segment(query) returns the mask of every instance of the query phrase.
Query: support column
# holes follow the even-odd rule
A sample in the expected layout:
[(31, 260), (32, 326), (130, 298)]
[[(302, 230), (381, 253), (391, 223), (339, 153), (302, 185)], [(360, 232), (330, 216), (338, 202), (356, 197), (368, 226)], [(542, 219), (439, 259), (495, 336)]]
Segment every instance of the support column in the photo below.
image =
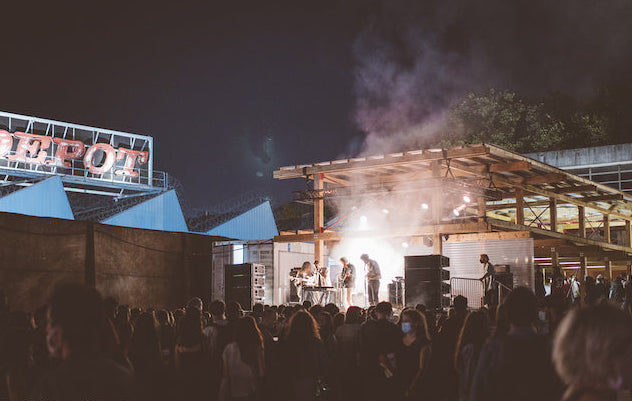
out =
[(516, 195), (516, 214), (515, 223), (519, 225), (524, 225), (524, 203), (523, 192), (522, 188), (517, 188), (515, 189)]
[(94, 227), (94, 223), (88, 222), (86, 225), (85, 257), (85, 284), (90, 287), (95, 288), (96, 284), (96, 273), (95, 250)]
[(586, 295), (586, 291), (584, 283), (585, 283), (587, 260), (587, 258), (582, 254), (584, 253), (580, 253), (580, 272), (579, 276), (580, 282), (580, 291), (582, 303), (583, 303)]
[(586, 238), (586, 234), (585, 213), (585, 208), (582, 206), (578, 206), (578, 210), (579, 228), (578, 233), (580, 238)]
[(314, 260), (317, 260), (324, 265), (323, 260), (323, 248), (324, 244), (322, 240), (317, 238), (321, 232), (322, 233), (324, 225), (324, 204), (323, 191), (324, 187), (323, 174), (322, 173), (314, 175), (314, 191), (315, 195), (314, 202), (314, 232), (315, 236), (314, 245)]
[(604, 258), (605, 271), (609, 281), (610, 281), (613, 279), (612, 270), (612, 260), (611, 262), (607, 256), (606, 258)]
[(554, 197), (549, 199), (549, 203), (550, 221), (551, 231), (556, 232), (557, 232), (557, 201)]
[(438, 255), (442, 255), (442, 243), (443, 239), (441, 234), (433, 234), (433, 254)]
[(486, 202), (484, 198), (480, 197), (478, 198), (477, 199), (477, 218), (479, 222), (483, 222), (486, 216)]
[(632, 247), (632, 225), (630, 220), (626, 220), (625, 223), (625, 243), (628, 247)]
[(610, 223), (609, 215), (604, 213), (603, 218), (604, 240), (607, 243), (611, 243)]
[(551, 248), (551, 258), (552, 268), (554, 268), (557, 266), (559, 266), (559, 257), (558, 253), (555, 248)]

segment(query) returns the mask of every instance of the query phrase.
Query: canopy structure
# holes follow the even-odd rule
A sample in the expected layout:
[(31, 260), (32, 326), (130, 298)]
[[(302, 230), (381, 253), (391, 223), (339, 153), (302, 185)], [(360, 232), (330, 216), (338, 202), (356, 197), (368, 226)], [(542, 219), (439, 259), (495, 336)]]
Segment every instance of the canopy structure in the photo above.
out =
[[(586, 268), (601, 267), (611, 273), (614, 265), (621, 269), (632, 261), (632, 196), (615, 189), (493, 145), (478, 144), (469, 146), (446, 149), (429, 149), (284, 167), (273, 172), (276, 179), (304, 178), (313, 181), (313, 190), (302, 194), (302, 199), (314, 204), (314, 230), (283, 232), (274, 239), (278, 242), (302, 242), (315, 241), (315, 259), (321, 260), (324, 242), (338, 241), (342, 238), (370, 236), (415, 238), (432, 242), (435, 253), (441, 253), (442, 242), (464, 240), (471, 237), (492, 239), (533, 237), (536, 261), (544, 266), (553, 265), (580, 269), (582, 279), (586, 274)], [(360, 193), (368, 197), (379, 197), (388, 194), (405, 193), (429, 200), (429, 217), (421, 224), (394, 226), (381, 231), (336, 229), (336, 224), (324, 227), (324, 204), (326, 200), (348, 196), (352, 193)], [(469, 200), (458, 206), (453, 206), (450, 201), (461, 198)], [(445, 207), (454, 208), (454, 215), (446, 219)]]
[(276, 225), (270, 202), (267, 201), (237, 216), (232, 219), (217, 226), (206, 232), (207, 235), (220, 236), (246, 241), (259, 240), (270, 240), (279, 234)]
[(40, 217), (51, 217), (74, 220), (74, 216), (60, 177), (55, 176), (25, 187), (0, 198), (0, 211), (3, 212), (15, 213)]
[(102, 221), (103, 224), (127, 227), (148, 229), (177, 232), (188, 232), (188, 228), (179, 203), (175, 190), (170, 190), (121, 212)]

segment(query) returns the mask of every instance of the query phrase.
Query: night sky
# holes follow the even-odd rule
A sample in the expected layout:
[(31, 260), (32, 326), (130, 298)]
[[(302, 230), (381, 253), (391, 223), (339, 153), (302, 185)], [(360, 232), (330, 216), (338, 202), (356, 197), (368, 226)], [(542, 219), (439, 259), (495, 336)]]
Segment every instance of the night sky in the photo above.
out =
[(280, 166), (333, 159), (367, 151), (366, 133), (388, 136), (410, 124), (422, 124), (464, 93), (493, 87), (514, 90), (528, 97), (556, 91), (580, 98), (589, 96), (601, 85), (632, 83), (632, 1), (609, 1), (607, 6), (595, 1), (395, 1), (250, 1), (213, 2), (104, 2), (17, 2), (3, 6), (0, 110), (154, 136), (155, 143), (154, 166), (178, 178), (184, 189), (185, 207), (206, 207), (255, 191), (270, 195), (278, 203), (289, 199), (292, 189), (302, 189), (305, 183), (273, 181), (271, 172)]

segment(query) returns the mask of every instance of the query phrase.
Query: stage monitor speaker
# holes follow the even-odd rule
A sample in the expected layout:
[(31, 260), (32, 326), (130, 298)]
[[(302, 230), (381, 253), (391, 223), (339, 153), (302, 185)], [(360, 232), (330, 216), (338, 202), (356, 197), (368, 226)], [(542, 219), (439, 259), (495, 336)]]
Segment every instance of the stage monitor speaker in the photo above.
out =
[(513, 279), (513, 275), (512, 273), (508, 273), (500, 272), (502, 273), (497, 272), (495, 275), (494, 279), (498, 282), (502, 284), (510, 289), (513, 289), (514, 284)]
[(235, 265), (225, 265), (225, 303), (237, 301), (246, 310), (250, 310), (255, 303), (262, 303), (264, 299), (265, 265), (246, 263)]
[(442, 255), (425, 255), (421, 256), (405, 256), (405, 305), (413, 307), (418, 304), (423, 304), (430, 309), (438, 309), (449, 305), (449, 297), (443, 296), (450, 293), (450, 288), (449, 283), (443, 282), (450, 279), (449, 271), (442, 269), (449, 266), (449, 258)]

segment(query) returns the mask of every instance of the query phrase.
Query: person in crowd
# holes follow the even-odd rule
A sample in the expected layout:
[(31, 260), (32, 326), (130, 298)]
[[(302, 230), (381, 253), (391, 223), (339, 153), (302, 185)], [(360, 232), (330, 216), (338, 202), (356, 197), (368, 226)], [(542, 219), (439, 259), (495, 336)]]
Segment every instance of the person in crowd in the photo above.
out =
[(415, 309), (408, 308), (402, 311), (398, 324), (403, 334), (402, 342), (396, 353), (396, 374), (398, 394), (403, 400), (409, 400), (422, 398), (428, 400), (436, 399), (435, 384), (431, 380), (431, 341), (425, 316)]
[(348, 257), (341, 257), (340, 260), (343, 266), (340, 274), (339, 281), (342, 286), (344, 291), (343, 298), (343, 305), (346, 310), (352, 305), (352, 293), (355, 286), (355, 275), (356, 273), (354, 265), (349, 263)]
[(336, 304), (332, 303), (329, 303), (324, 306), (324, 311), (328, 312), (332, 317), (335, 317), (340, 311), (340, 310)]
[(114, 323), (115, 322), (117, 307), (118, 309), (118, 302), (112, 297), (106, 297), (103, 301), (104, 311), (105, 317), (109, 320)]
[(624, 304), (623, 306), (625, 310), (629, 310), (632, 305), (632, 275), (628, 276), (628, 280), (626, 282), (624, 286)]
[(402, 333), (399, 327), (390, 321), (392, 314), (392, 305), (387, 302), (380, 302), (374, 309), (376, 319), (365, 322), (360, 329), (359, 342), (359, 358), (362, 378), (367, 383), (364, 387), (364, 399), (368, 401), (389, 399), (395, 392), (394, 383), (392, 379), (395, 371), (395, 353), (401, 342)]
[(161, 346), (161, 356), (164, 364), (171, 365), (173, 362), (173, 351), (175, 344), (175, 331), (169, 320), (169, 312), (164, 309), (156, 311), (156, 318), (158, 326), (158, 339)]
[(252, 315), (258, 325), (260, 323), (263, 316), (264, 309), (264, 305), (260, 303), (255, 303), (252, 308)]
[(226, 317), (229, 323), (237, 320), (244, 316), (244, 312), (242, 307), (239, 302), (233, 301), (232, 302), (228, 302), (225, 309)]
[(251, 316), (239, 318), (234, 324), (234, 341), (228, 344), (224, 350), (222, 356), (224, 368), (223, 369), (222, 392), (227, 400), (257, 401), (262, 393), (262, 381), (265, 375), (264, 346), (261, 334), (257, 327), (255, 319)]
[(607, 299), (609, 294), (609, 287), (606, 282), (602, 274), (598, 274), (596, 278), (596, 286), (595, 284), (597, 297), (595, 303), (599, 303), (603, 298)]
[(101, 296), (96, 290), (77, 284), (65, 284), (55, 288), (49, 299), (48, 305), (47, 344), (52, 357), (61, 359), (61, 364), (55, 369), (46, 374), (35, 387), (31, 398), (35, 400), (65, 400), (69, 401), (100, 400), (130, 400), (134, 398), (132, 374), (112, 361), (102, 357), (99, 352), (100, 344), (99, 337), (103, 326), (104, 316)]
[(512, 291), (503, 304), (510, 326), (507, 334), (495, 337), (483, 346), (472, 382), (468, 401), (488, 401), (513, 400), (518, 401), (527, 400), (556, 401), (560, 399), (562, 387), (552, 366), (550, 344), (546, 336), (538, 336), (533, 325), (537, 317), (537, 300), (534, 293), (526, 287), (517, 287)]
[[(210, 323), (204, 330), (205, 337), (207, 338), (209, 350), (210, 369), (214, 372), (221, 372), (223, 365), (223, 351), (228, 344), (233, 341), (232, 326), (229, 326), (229, 322), (226, 318), (225, 314), (226, 310), (226, 306), (224, 302), (220, 300), (214, 300), (209, 305), (209, 311), (211, 315)], [(212, 394), (218, 394), (221, 383), (221, 378), (218, 374), (209, 378), (209, 392)], [(238, 305), (233, 304), (231, 314), (235, 315), (239, 315), (239, 309)]]
[(617, 399), (617, 392), (630, 383), (632, 368), (632, 322), (625, 312), (611, 305), (599, 305), (572, 310), (562, 321), (555, 336), (553, 348), (553, 359), (557, 373), (567, 386), (563, 401), (612, 401)]
[(35, 377), (35, 372), (33, 364), (33, 354), (30, 340), (33, 330), (33, 324), (32, 319), (28, 313), (21, 311), (11, 311), (8, 315), (7, 325), (2, 345), (0, 361), (4, 376), (9, 400), (20, 400), (27, 399)]
[(333, 320), (332, 316), (326, 311), (322, 310), (315, 316), (319, 327), (319, 333), (322, 341), (328, 354), (329, 361), (333, 361), (336, 348), (336, 339), (334, 335), (334, 331)]
[(130, 344), (129, 356), (134, 369), (135, 377), (136, 399), (139, 401), (151, 401), (165, 398), (166, 391), (165, 383), (167, 378), (163, 367), (163, 363), (161, 347), (159, 340), (158, 325), (152, 313), (144, 312), (138, 318)]
[(436, 357), (434, 368), (443, 379), (451, 385), (442, 386), (438, 391), (441, 391), (445, 397), (456, 398), (457, 384), (457, 377), (454, 368), (454, 357), (458, 338), (468, 313), (467, 305), (468, 301), (466, 297), (459, 295), (454, 298), (450, 315), (444, 322), (435, 338), (433, 350)]
[(553, 335), (556, 331), (559, 324), (565, 315), (568, 309), (568, 305), (565, 301), (564, 298), (559, 295), (549, 295), (544, 299), (545, 315), (545, 319), (547, 326), (547, 331), (542, 334), (548, 335), (552, 340)]
[(358, 395), (358, 392), (361, 387), (358, 361), (359, 347), (359, 335), (361, 326), (364, 321), (363, 313), (362, 309), (356, 306), (352, 306), (347, 309), (344, 324), (336, 329), (335, 333), (336, 341), (336, 375), (340, 388), (341, 394), (343, 399), (352, 399)]
[(624, 287), (623, 283), (625, 279), (623, 272), (622, 274), (618, 276), (613, 279), (610, 289), (609, 297), (610, 301), (615, 303), (618, 305), (622, 305), (624, 298)]
[(579, 305), (581, 302), (581, 300), (580, 283), (576, 276), (577, 275), (573, 275), (572, 274), (570, 283), (571, 285), (570, 294), (571, 302), (574, 304)]
[(474, 372), (476, 368), (480, 352), (490, 333), (487, 313), (481, 310), (471, 312), (466, 318), (458, 339), (455, 354), (455, 369), (457, 373), (458, 381), (458, 397), (459, 401), (467, 401)]
[(185, 314), (181, 319), (176, 340), (175, 353), (175, 361), (176, 380), (178, 384), (178, 397), (182, 399), (191, 400), (201, 400), (206, 397), (207, 387), (206, 381), (210, 377), (208, 360), (209, 356), (208, 343), (204, 335), (202, 321), (202, 315), (201, 310), (193, 306), (187, 308)]
[(334, 333), (338, 328), (344, 324), (345, 319), (345, 315), (343, 312), (339, 312), (333, 316), (333, 325)]
[(125, 305), (120, 305), (117, 309), (116, 317), (114, 323), (118, 337), (119, 345), (120, 343), (121, 350), (125, 358), (127, 358), (130, 343), (133, 332), (133, 327), (131, 321), (131, 311), (129, 306)]
[(280, 398), (289, 401), (313, 401), (316, 396), (315, 392), (324, 386), (331, 379), (327, 374), (326, 367), (328, 363), (327, 354), (321, 339), (316, 321), (310, 313), (300, 310), (293, 314), (289, 323), (289, 328), (286, 336), (281, 344), (280, 355), (281, 361), (280, 365), (281, 369), (280, 376), (288, 379), (289, 383), (279, 391), (285, 394), (280, 394)]
[(596, 283), (595, 279), (591, 276), (586, 276), (584, 283), (585, 291), (585, 296), (584, 301), (586, 305), (595, 305), (598, 298), (596, 288)]
[(426, 319), (428, 329), (431, 339), (434, 339), (437, 333), (436, 318), (434, 312), (428, 310), (424, 304), (416, 304), (415, 309), (419, 311), (423, 314)]
[(189, 307), (194, 307), (200, 310), (201, 312), (203, 309), (203, 301), (198, 297), (192, 297), (186, 304), (185, 309)]
[(368, 296), (368, 300), (370, 305), (377, 305), (379, 302), (379, 290), (380, 286), (381, 274), (380, 268), (378, 264), (375, 260), (369, 258), (369, 254), (363, 254), (359, 257), (365, 264), (366, 275)]

